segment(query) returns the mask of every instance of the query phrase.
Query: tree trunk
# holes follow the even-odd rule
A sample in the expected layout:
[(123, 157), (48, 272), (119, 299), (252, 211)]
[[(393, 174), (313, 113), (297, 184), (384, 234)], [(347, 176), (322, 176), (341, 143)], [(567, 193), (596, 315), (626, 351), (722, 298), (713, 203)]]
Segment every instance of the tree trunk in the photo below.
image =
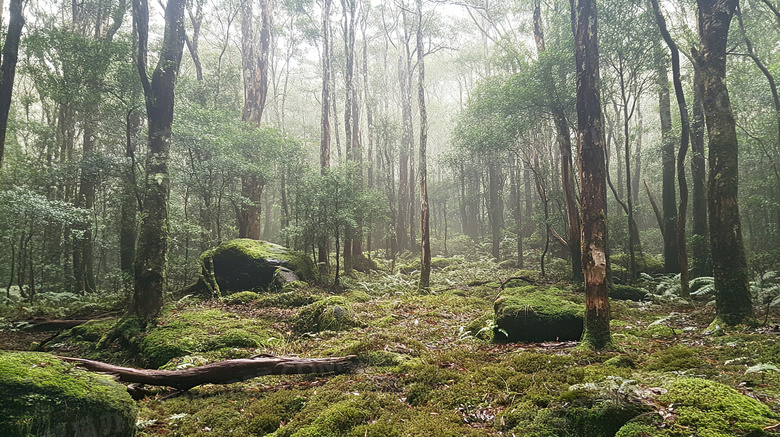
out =
[(680, 266), (676, 239), (677, 233), (677, 207), (675, 177), (675, 141), (673, 136), (669, 87), (665, 57), (659, 46), (656, 58), (656, 67), (659, 103), (662, 138), (662, 204), (664, 231), (664, 272), (669, 273), (680, 273)]
[(133, 0), (133, 12), (138, 38), (137, 66), (144, 90), (148, 122), (148, 150), (146, 166), (145, 197), (135, 264), (135, 285), (133, 299), (128, 312), (128, 316), (136, 316), (148, 321), (160, 311), (163, 301), (163, 291), (166, 275), (169, 229), (168, 215), (169, 185), (168, 161), (171, 143), (175, 85), (182, 56), (185, 31), (183, 23), (185, 0), (169, 0), (165, 14), (165, 27), (162, 47), (158, 63), (150, 81), (146, 72), (149, 13), (146, 0)]
[(707, 205), (706, 190), (706, 164), (704, 154), (704, 116), (701, 93), (702, 93), (700, 73), (700, 69), (694, 61), (693, 88), (694, 97), (692, 113), (693, 117), (691, 128), (691, 139), (692, 149), (691, 170), (693, 187), (692, 194), (692, 234), (691, 251), (693, 258), (691, 265), (691, 273), (692, 277), (710, 276), (712, 272), (711, 254), (708, 235)]
[(135, 162), (135, 146), (134, 139), (141, 125), (141, 114), (133, 110), (129, 110), (126, 119), (125, 148), (125, 156), (127, 160), (123, 168), (123, 181), (121, 211), (119, 235), (120, 267), (123, 280), (128, 287), (132, 284), (133, 272), (133, 266), (135, 255), (136, 229), (136, 216), (139, 209), (139, 201), (136, 189)]
[(7, 125), (10, 108), (13, 87), (21, 32), (25, 21), (22, 14), (23, 4), (23, 0), (10, 0), (9, 7), (9, 12), (10, 18), (5, 41), (2, 51), (2, 63), (0, 63), (0, 167), (2, 166), (7, 129)]
[(668, 32), (665, 20), (660, 10), (657, 0), (651, 0), (659, 29), (671, 53), (674, 88), (681, 119), (681, 126), (680, 149), (677, 159), (677, 172), (680, 195), (680, 202), (678, 220), (676, 227), (677, 232), (676, 239), (677, 251), (681, 276), (681, 296), (686, 299), (690, 299), (688, 263), (685, 228), (686, 224), (688, 189), (685, 174), (685, 159), (689, 143), (690, 130), (687, 107), (680, 77), (679, 51), (676, 44)]
[[(95, 280), (93, 268), (94, 257), (93, 252), (92, 223), (88, 220), (78, 225), (81, 233), (73, 242), (73, 267), (77, 293), (91, 293), (95, 291)], [(93, 120), (87, 120), (83, 132), (83, 138), (82, 159), (79, 183), (79, 191), (75, 203), (76, 207), (91, 211), (94, 205), (95, 195), (95, 185), (98, 175), (92, 159), (95, 152), (95, 142), (91, 125)]]
[(421, 246), (421, 271), (418, 289), (424, 290), (428, 289), (430, 284), (431, 262), (430, 229), (430, 222), (429, 203), (427, 185), (427, 159), (426, 152), (428, 131), (425, 92), (425, 73), (423, 35), (422, 29), (423, 23), (422, 0), (416, 0), (418, 20), (416, 44), (418, 76), (418, 102), (420, 117), (419, 169), (420, 178)]
[(753, 321), (753, 312), (748, 281), (748, 273), (742, 237), (738, 203), (738, 145), (735, 122), (731, 108), (726, 82), (726, 57), (728, 30), (739, 0), (697, 0), (699, 8), (698, 23), (700, 46), (695, 58), (701, 70), (703, 104), (709, 138), (709, 171), (708, 200), (709, 222), (716, 294), (716, 313), (718, 318), (729, 325)]
[[(331, 65), (330, 20), (330, 16), (331, 0), (323, 0), (322, 23), (323, 40), (322, 57), (322, 89), (321, 120), (320, 159), (320, 172), (321, 176), (325, 176), (330, 167), (330, 149), (331, 137), (330, 114), (330, 97), (331, 93), (330, 86)], [(324, 263), (327, 267), (328, 259), (328, 238), (324, 235), (318, 242), (318, 255), (317, 259), (318, 263)]]
[(599, 80), (596, 0), (578, 0), (576, 8), (572, 15), (576, 22), (575, 51), (577, 74), (577, 85), (578, 143), (581, 187), (582, 217), (582, 261), (586, 299), (586, 308), (582, 341), (585, 346), (596, 348), (604, 348), (611, 344), (610, 323), (610, 308), (608, 299), (606, 225), (606, 184), (605, 149), (603, 141), (601, 108), (598, 84)]
[(352, 355), (342, 357), (320, 358), (304, 358), (265, 356), (256, 358), (227, 360), (181, 370), (160, 370), (128, 368), (86, 359), (66, 357), (57, 357), (63, 361), (75, 363), (91, 371), (113, 374), (117, 376), (119, 381), (133, 383), (161, 386), (167, 386), (184, 391), (203, 384), (229, 384), (268, 375), (279, 375), (344, 372), (352, 368), (357, 357)]

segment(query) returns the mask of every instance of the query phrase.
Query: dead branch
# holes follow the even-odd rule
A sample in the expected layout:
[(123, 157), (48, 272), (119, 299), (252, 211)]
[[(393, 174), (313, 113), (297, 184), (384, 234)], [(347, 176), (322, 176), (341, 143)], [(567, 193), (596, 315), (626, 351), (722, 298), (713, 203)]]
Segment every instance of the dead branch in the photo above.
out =
[(315, 358), (311, 359), (292, 357), (264, 357), (252, 359), (239, 359), (227, 360), (196, 367), (179, 370), (167, 370), (139, 369), (117, 366), (97, 361), (84, 359), (58, 356), (63, 361), (75, 363), (91, 371), (108, 373), (117, 376), (119, 381), (133, 383), (172, 387), (178, 390), (187, 390), (202, 384), (228, 384), (267, 375), (305, 374), (320, 373), (343, 373), (354, 367), (357, 356), (351, 355), (342, 357)]

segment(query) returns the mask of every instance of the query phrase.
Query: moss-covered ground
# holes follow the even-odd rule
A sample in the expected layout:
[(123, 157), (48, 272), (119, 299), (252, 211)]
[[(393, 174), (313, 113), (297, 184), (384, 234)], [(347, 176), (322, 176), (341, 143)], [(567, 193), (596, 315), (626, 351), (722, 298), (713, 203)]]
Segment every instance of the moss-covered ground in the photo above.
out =
[[(754, 367), (760, 364), (780, 364), (779, 313), (771, 313), (769, 327), (731, 328), (713, 335), (706, 330), (714, 316), (714, 307), (704, 302), (682, 305), (613, 300), (611, 326), (617, 351), (599, 352), (577, 349), (577, 341), (548, 341), (532, 343), (495, 343), (494, 303), (511, 295), (553, 295), (579, 305), (585, 300), (569, 283), (539, 286), (513, 280), (503, 292), (498, 285), (509, 276), (539, 277), (533, 272), (505, 271), (490, 263), (455, 259), (434, 270), (431, 293), (417, 292), (413, 267), (404, 273), (369, 273), (345, 277), (339, 290), (302, 284), (262, 297), (246, 294), (239, 299), (205, 302), (190, 301), (168, 306), (155, 325), (126, 345), (116, 343), (103, 350), (87, 349), (85, 344), (102, 333), (103, 325), (79, 327), (57, 340), (60, 353), (79, 355), (87, 352), (118, 363), (176, 368), (262, 353), (311, 357), (358, 355), (359, 367), (351, 374), (268, 376), (224, 386), (204, 385), (172, 398), (170, 389), (152, 388), (137, 404), (140, 436), (499, 436), (678, 436), (775, 435), (780, 425), (780, 372)], [(334, 325), (333, 315), (347, 317)], [(135, 350), (123, 355), (111, 349)]]

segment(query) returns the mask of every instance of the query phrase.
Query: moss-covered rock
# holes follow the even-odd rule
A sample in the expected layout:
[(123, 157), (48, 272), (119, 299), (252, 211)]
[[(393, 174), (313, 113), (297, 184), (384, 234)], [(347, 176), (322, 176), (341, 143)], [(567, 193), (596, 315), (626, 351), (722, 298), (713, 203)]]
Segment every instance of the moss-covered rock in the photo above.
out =
[(777, 422), (777, 415), (771, 411), (769, 407), (725, 385), (709, 380), (694, 378), (683, 378), (672, 383), (667, 393), (659, 397), (658, 401), (674, 407), (674, 420), (668, 432), (672, 435), (692, 435), (712, 437), (721, 437), (745, 435), (754, 436), (770, 435), (762, 429)]
[(559, 295), (552, 289), (548, 290), (528, 292), (530, 287), (504, 290), (505, 295), (497, 300), (494, 305), (495, 319), (495, 339), (501, 341), (531, 341), (578, 340), (582, 337), (583, 328), (584, 306), (570, 301)]
[(625, 300), (640, 301), (647, 296), (647, 292), (640, 288), (634, 287), (629, 285), (611, 284), (609, 288), (609, 297), (613, 299), (621, 300)]
[(49, 436), (135, 436), (135, 405), (125, 387), (115, 382), (109, 377), (76, 369), (49, 354), (18, 352), (0, 352), (0, 432), (4, 437)]
[(200, 259), (203, 271), (201, 281), (191, 288), (191, 292), (203, 293), (203, 288), (208, 289), (214, 294), (228, 294), (244, 290), (263, 291), (274, 285), (280, 286), (298, 280), (313, 280), (316, 276), (316, 270), (310, 258), (303, 254), (273, 243), (248, 239), (235, 239), (221, 244), (217, 247), (201, 254)]
[(681, 371), (704, 366), (706, 363), (694, 350), (681, 345), (677, 345), (659, 351), (652, 354), (647, 364), (644, 368), (645, 370), (660, 371)]
[(257, 300), (261, 297), (258, 293), (250, 291), (244, 291), (232, 294), (225, 296), (221, 300), (226, 303), (235, 305), (242, 304), (246, 304), (253, 301)]
[(332, 296), (306, 306), (299, 313), (295, 324), (296, 330), (300, 333), (325, 331), (326, 330), (337, 331), (359, 326), (359, 323), (350, 307), (348, 301), (340, 297)]
[(214, 351), (224, 348), (256, 348), (265, 344), (273, 338), (280, 338), (269, 326), (269, 322), (256, 319), (242, 318), (235, 314), (218, 309), (206, 309), (197, 307), (178, 311), (169, 311), (163, 314), (156, 326), (142, 337), (139, 344), (140, 354), (152, 367), (160, 367), (172, 359), (200, 352)]

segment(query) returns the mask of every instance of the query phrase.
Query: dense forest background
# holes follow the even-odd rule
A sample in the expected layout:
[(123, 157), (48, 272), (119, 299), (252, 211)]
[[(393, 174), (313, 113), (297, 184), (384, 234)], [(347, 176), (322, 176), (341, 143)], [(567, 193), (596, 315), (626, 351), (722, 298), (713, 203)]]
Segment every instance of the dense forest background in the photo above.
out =
[[(579, 227), (571, 227), (580, 201), (576, 140), (574, 37), (569, 4), (558, 2), (476, 2), (264, 1), (257, 2), (191, 0), (183, 4), (186, 43), (176, 83), (169, 171), (167, 290), (181, 289), (198, 278), (200, 252), (237, 236), (266, 239), (304, 251), (329, 271), (371, 268), (371, 258), (419, 257), (421, 158), (425, 157), (432, 254), (489, 257), (514, 268), (541, 268), (542, 275), (578, 279)], [(126, 1), (89, 0), (77, 3), (26, 3), (0, 182), (0, 275), (9, 297), (16, 286), (26, 300), (45, 292), (127, 292), (132, 289), (135, 242), (145, 213), (144, 182), (161, 174), (149, 168), (144, 86), (138, 75), (139, 21)], [(670, 33), (681, 50), (681, 79), (690, 107), (691, 149), (678, 164), (681, 126), (671, 83), (671, 61), (650, 2), (612, 0), (599, 2), (602, 119), (608, 155), (608, 230), (614, 283), (633, 283), (641, 273), (680, 273), (677, 246), (678, 170), (682, 168), (690, 190), (686, 237), (692, 277), (711, 276), (706, 218), (706, 135), (692, 61), (698, 43), (695, 3), (684, 1), (659, 4)], [(739, 138), (739, 205), (749, 265), (759, 274), (776, 267), (780, 254), (780, 191), (777, 75), (780, 16), (771, 1), (742, 1), (729, 33), (727, 80)], [(163, 46), (163, 4), (135, 2), (150, 9), (147, 69), (151, 72)]]

